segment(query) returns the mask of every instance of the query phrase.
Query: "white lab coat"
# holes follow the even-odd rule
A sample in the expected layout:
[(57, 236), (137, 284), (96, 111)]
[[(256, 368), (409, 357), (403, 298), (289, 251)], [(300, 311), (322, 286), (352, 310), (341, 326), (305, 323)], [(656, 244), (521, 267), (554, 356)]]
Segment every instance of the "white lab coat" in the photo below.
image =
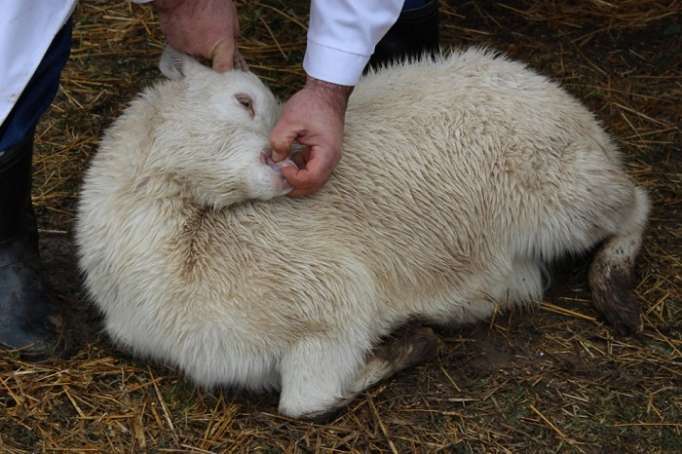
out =
[[(404, 0), (311, 0), (311, 7), (307, 47), (303, 65), (307, 74), (318, 79), (342, 85), (355, 85), (374, 50), (375, 45), (397, 19), (403, 4)], [(0, 0), (0, 125), (4, 121), (36, 69), (54, 37), (72, 14), (77, 0)], [(142, 3), (150, 0), (136, 0)]]
[(76, 0), (0, 0), (0, 124), (2, 124), (34, 73), (55, 36), (66, 22), (72, 13)]

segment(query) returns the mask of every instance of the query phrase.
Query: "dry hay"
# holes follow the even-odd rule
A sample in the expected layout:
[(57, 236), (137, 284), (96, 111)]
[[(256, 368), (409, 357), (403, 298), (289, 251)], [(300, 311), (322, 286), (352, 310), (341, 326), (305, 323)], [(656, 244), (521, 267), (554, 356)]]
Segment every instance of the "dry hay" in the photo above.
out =
[[(23, 361), (14, 353), (0, 353), (0, 449), (4, 452), (65, 451), (155, 452), (308, 451), (464, 452), (497, 451), (662, 452), (682, 449), (681, 353), (682, 245), (682, 165), (680, 161), (682, 73), (682, 3), (676, 0), (553, 1), (453, 2), (442, 6), (442, 44), (449, 45), (489, 44), (558, 79), (596, 112), (620, 143), (633, 176), (651, 192), (655, 205), (640, 264), (641, 278), (636, 290), (644, 309), (644, 333), (634, 338), (615, 337), (594, 311), (585, 288), (585, 259), (567, 266), (538, 312), (500, 314), (490, 323), (443, 332), (438, 360), (398, 376), (365, 393), (335, 420), (325, 425), (294, 421), (276, 415), (277, 396), (197, 390), (172, 369), (133, 359), (111, 345), (101, 333), (98, 317), (81, 292), (71, 239), (75, 200), (81, 175), (102, 131), (140, 88), (158, 77), (155, 66), (162, 42), (152, 10), (122, 2), (84, 1), (77, 11), (72, 58), (65, 72), (61, 94), (38, 131), (34, 202), (39, 210), (43, 252), (50, 282), (65, 313), (65, 355), (38, 364)], [(307, 6), (305, 1), (264, 0), (239, 3), (243, 38), (239, 46), (252, 68), (283, 97), (301, 85)]]

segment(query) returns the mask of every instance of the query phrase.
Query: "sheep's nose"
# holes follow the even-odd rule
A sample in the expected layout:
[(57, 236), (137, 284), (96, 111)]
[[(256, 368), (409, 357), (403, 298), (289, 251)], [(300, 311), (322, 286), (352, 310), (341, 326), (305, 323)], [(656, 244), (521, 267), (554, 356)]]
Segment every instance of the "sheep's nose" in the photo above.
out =
[(272, 149), (268, 148), (267, 148), (261, 152), (260, 159), (261, 163), (268, 165), (271, 167), (275, 168), (276, 163), (272, 158), (272, 153), (273, 153)]
[(287, 158), (279, 162), (275, 162), (271, 156), (271, 150), (265, 150), (260, 154), (260, 159), (263, 164), (267, 165), (277, 172), (281, 172), (282, 167), (292, 165), (296, 166), (296, 163), (289, 158)]

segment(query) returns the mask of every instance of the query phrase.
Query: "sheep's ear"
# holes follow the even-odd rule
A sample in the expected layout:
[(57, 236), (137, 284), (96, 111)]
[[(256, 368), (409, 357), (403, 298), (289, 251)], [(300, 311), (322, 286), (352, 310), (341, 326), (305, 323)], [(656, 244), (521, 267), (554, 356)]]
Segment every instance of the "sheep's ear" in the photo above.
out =
[(163, 75), (172, 80), (179, 80), (184, 78), (183, 67), (184, 58), (185, 59), (189, 57), (181, 53), (170, 46), (166, 45), (159, 61), (159, 68)]
[(192, 57), (188, 55), (178, 51), (170, 46), (166, 45), (159, 61), (159, 69), (166, 77), (172, 80), (180, 80), (193, 73), (204, 69), (202, 65)]

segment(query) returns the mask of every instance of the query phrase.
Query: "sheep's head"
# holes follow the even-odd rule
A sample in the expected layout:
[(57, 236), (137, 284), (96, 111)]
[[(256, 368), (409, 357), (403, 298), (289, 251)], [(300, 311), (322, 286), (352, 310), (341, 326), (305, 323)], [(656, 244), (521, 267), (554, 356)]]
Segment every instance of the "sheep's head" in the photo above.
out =
[(166, 50), (159, 66), (165, 75), (173, 80), (162, 93), (159, 113), (162, 119), (155, 132), (153, 151), (150, 155), (151, 165), (183, 181), (199, 204), (218, 208), (249, 199), (267, 199), (286, 194), (290, 189), (281, 175), (280, 166), (270, 162), (269, 134), (279, 115), (280, 107), (270, 90), (252, 73), (240, 70), (217, 73), (187, 56)]

